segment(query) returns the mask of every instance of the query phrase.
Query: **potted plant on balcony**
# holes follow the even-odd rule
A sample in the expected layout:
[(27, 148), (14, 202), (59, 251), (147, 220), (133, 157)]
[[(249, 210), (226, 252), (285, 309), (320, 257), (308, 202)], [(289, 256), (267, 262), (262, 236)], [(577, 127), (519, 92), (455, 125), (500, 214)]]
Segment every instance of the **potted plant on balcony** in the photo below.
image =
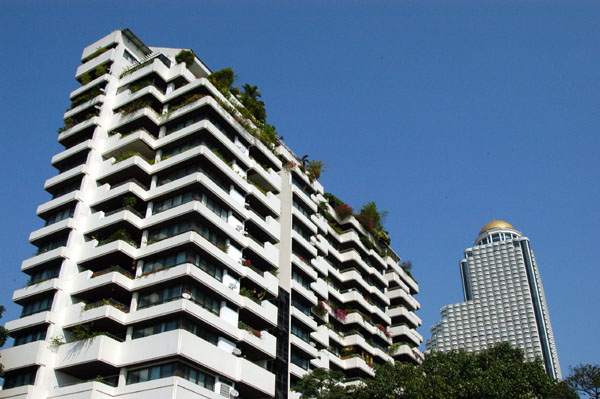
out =
[(328, 311), (327, 310), (327, 309), (322, 301), (319, 301), (317, 305), (312, 307), (312, 312), (316, 315), (321, 318), (324, 318)]

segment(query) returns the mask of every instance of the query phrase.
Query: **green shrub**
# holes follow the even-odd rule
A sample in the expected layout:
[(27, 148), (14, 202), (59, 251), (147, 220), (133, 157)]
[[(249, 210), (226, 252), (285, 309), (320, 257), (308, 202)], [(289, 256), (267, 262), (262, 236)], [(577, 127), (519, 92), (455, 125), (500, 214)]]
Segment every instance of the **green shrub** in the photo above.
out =
[(226, 90), (230, 90), (231, 87), (236, 78), (234, 72), (231, 68), (225, 68), (215, 72), (208, 76), (208, 80), (218, 89), (221, 91)]
[(90, 74), (86, 72), (80, 76), (80, 81), (82, 85), (85, 85), (91, 81), (92, 79)]
[(193, 63), (195, 59), (195, 55), (193, 51), (189, 50), (182, 50), (176, 55), (175, 59), (178, 64), (181, 63), (185, 63), (186, 67), (190, 67)]

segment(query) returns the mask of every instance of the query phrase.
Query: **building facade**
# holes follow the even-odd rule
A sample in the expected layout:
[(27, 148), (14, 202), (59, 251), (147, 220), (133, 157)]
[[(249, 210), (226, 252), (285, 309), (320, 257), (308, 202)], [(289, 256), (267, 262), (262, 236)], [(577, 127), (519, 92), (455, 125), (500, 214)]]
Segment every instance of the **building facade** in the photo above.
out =
[(465, 257), (460, 262), (460, 268), (465, 302), (444, 306), (441, 310), (442, 320), (431, 327), (432, 338), (426, 341), (427, 351), (448, 351), (458, 349), (464, 349), (468, 351), (479, 351), (499, 342), (508, 342), (522, 349), (527, 360), (542, 359), (547, 373), (552, 378), (562, 378), (547, 305), (538, 268), (528, 239), (506, 222), (494, 220), (483, 227), (472, 247), (465, 250)]
[(312, 368), (323, 367), (344, 371), (348, 383), (373, 375), (373, 365), (394, 360), (419, 363), (422, 354), (416, 348), (423, 339), (416, 330), (422, 321), (416, 316), (418, 285), (399, 265), (400, 258), (352, 216), (338, 215), (324, 189), (284, 144), (270, 142), (259, 135), (259, 122), (248, 117), (237, 98), (209, 81), (210, 70), (192, 53), (181, 49), (148, 47), (128, 29), (114, 31), (84, 49), (75, 77), (81, 85), (70, 94), (71, 108), (64, 114), (65, 126), (59, 129), (58, 141), (65, 149), (51, 158), (58, 175), (47, 180), (43, 188), (53, 197), (36, 209), (46, 225), (30, 234), (30, 242), (38, 248), (36, 255), (23, 261), (20, 269), (31, 277), (26, 287), (14, 291), (13, 301), (23, 306), (22, 316), (6, 324), (15, 345), (0, 352), (6, 373), (0, 398), (245, 398), (284, 398), (296, 395), (289, 388)]

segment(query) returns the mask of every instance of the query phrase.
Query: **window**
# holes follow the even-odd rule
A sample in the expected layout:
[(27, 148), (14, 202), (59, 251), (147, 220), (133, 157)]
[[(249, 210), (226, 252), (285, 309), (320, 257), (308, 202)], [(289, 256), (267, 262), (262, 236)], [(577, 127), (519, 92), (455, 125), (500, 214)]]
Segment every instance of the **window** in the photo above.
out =
[(301, 339), (306, 342), (310, 342), (310, 331), (305, 330), (304, 328), (297, 323), (293, 322), (292, 323), (291, 333), (295, 335)]
[(32, 275), (27, 285), (35, 284), (39, 282), (47, 280), (58, 277), (60, 270), (60, 265), (55, 265), (57, 266), (48, 267), (37, 272)]
[(199, 221), (195, 221), (185, 220), (185, 221), (173, 224), (151, 232), (148, 239), (149, 243), (152, 243), (171, 237), (190, 231), (194, 231), (216, 246), (221, 246), (226, 244), (225, 240), (210, 229), (203, 223)]
[(123, 53), (123, 57), (130, 63), (136, 63), (137, 61), (137, 60), (131, 53), (126, 50), (124, 50)]
[(74, 213), (75, 207), (71, 207), (60, 211), (49, 216), (46, 222), (45, 226), (47, 226), (58, 222), (66, 219), (72, 217)]
[(182, 194), (179, 194), (171, 198), (166, 199), (162, 201), (155, 203), (153, 210), (153, 214), (156, 214), (172, 208), (191, 201), (200, 199), (201, 195), (200, 193), (190, 191)]
[(78, 179), (74, 182), (56, 190), (53, 194), (53, 199), (54, 199), (69, 193), (80, 189), (82, 178)]
[(54, 293), (50, 296), (43, 297), (31, 302), (25, 304), (22, 312), (21, 317), (23, 317), (49, 310), (52, 308), (53, 299)]
[(163, 288), (158, 290), (145, 293), (140, 295), (138, 302), (138, 309), (141, 309), (180, 299), (184, 293), (188, 294), (190, 296), (190, 300), (209, 311), (218, 315), (220, 314), (220, 300), (217, 299), (205, 292), (205, 288), (199, 288), (195, 286), (186, 284), (179, 284), (177, 285)]
[(3, 389), (7, 389), (17, 387), (28, 385), (33, 385), (34, 383), (37, 369), (32, 369), (34, 370), (11, 372), (7, 372), (4, 377)]
[(215, 377), (202, 370), (195, 368), (181, 362), (171, 362), (165, 364), (153, 366), (135, 370), (132, 370), (127, 373), (127, 384), (133, 384), (151, 380), (175, 376), (183, 378), (210, 390), (214, 390), (215, 381)]
[(293, 205), (301, 214), (310, 219), (310, 212), (306, 210), (306, 209), (302, 204), (297, 201), (296, 202), (295, 196), (293, 200)]
[(292, 275), (292, 279), (297, 282), (303, 287), (309, 290), (311, 289), (310, 286), (311, 281), (305, 275), (298, 272), (294, 269), (293, 268)]
[(38, 250), (37, 254), (41, 254), (60, 247), (65, 246), (67, 241), (67, 237), (64, 238), (55, 240), (56, 241), (47, 242), (41, 245)]
[(185, 318), (175, 318), (154, 324), (141, 327), (134, 327), (132, 338), (135, 339), (178, 329), (183, 329), (216, 346), (218, 342), (218, 335), (202, 326)]
[(196, 138), (185, 143), (178, 145), (167, 150), (163, 150), (161, 158), (163, 160), (181, 153), (196, 147), (200, 145), (204, 144), (200, 139)]
[(303, 313), (310, 316), (311, 314), (311, 305), (307, 303), (302, 301), (295, 295), (293, 295), (292, 298), (292, 305), (302, 312)]
[(14, 346), (18, 346), (26, 344), (32, 342), (43, 340), (45, 340), (47, 331), (47, 327), (45, 326), (42, 328), (38, 329), (25, 333), (21, 335), (15, 336)]
[(222, 282), (223, 269), (217, 265), (216, 265), (214, 261), (208, 257), (191, 250), (186, 250), (172, 253), (167, 255), (150, 259), (144, 262), (142, 273), (147, 273), (171, 267), (185, 263), (191, 263), (198, 267), (202, 270), (216, 279)]
[(310, 236), (312, 235), (308, 232), (300, 225), (294, 222), (292, 227), (295, 232), (296, 232), (305, 239), (305, 240), (310, 241)]
[(184, 119), (177, 120), (176, 123), (172, 123), (168, 125), (166, 131), (166, 135), (168, 135), (180, 130), (193, 124), (201, 121), (205, 119), (205, 115), (201, 114), (193, 117), (192, 118)]
[(309, 368), (310, 364), (310, 363), (309, 359), (307, 359), (298, 354), (296, 351), (292, 350), (291, 357), (291, 362), (296, 365), (302, 368), (307, 370)]
[(202, 165), (192, 165), (170, 172), (169, 174), (159, 177), (157, 183), (158, 186), (162, 185), (197, 172), (203, 173), (205, 175), (212, 181), (225, 191), (229, 193), (230, 185), (216, 174), (210, 170), (205, 169)]

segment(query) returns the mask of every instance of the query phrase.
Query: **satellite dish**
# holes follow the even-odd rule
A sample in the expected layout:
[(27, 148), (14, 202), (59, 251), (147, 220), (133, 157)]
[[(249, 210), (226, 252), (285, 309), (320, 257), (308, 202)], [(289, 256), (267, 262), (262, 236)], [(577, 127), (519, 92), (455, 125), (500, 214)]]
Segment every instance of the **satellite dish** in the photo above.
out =
[(230, 396), (233, 397), (237, 397), (239, 396), (239, 392), (237, 390), (233, 389), (230, 392)]
[(232, 353), (234, 355), (238, 356), (242, 354), (242, 351), (238, 348), (233, 348)]
[(191, 295), (189, 293), (185, 292), (182, 295), (182, 297), (185, 299), (189, 299), (187, 300), (191, 299)]

